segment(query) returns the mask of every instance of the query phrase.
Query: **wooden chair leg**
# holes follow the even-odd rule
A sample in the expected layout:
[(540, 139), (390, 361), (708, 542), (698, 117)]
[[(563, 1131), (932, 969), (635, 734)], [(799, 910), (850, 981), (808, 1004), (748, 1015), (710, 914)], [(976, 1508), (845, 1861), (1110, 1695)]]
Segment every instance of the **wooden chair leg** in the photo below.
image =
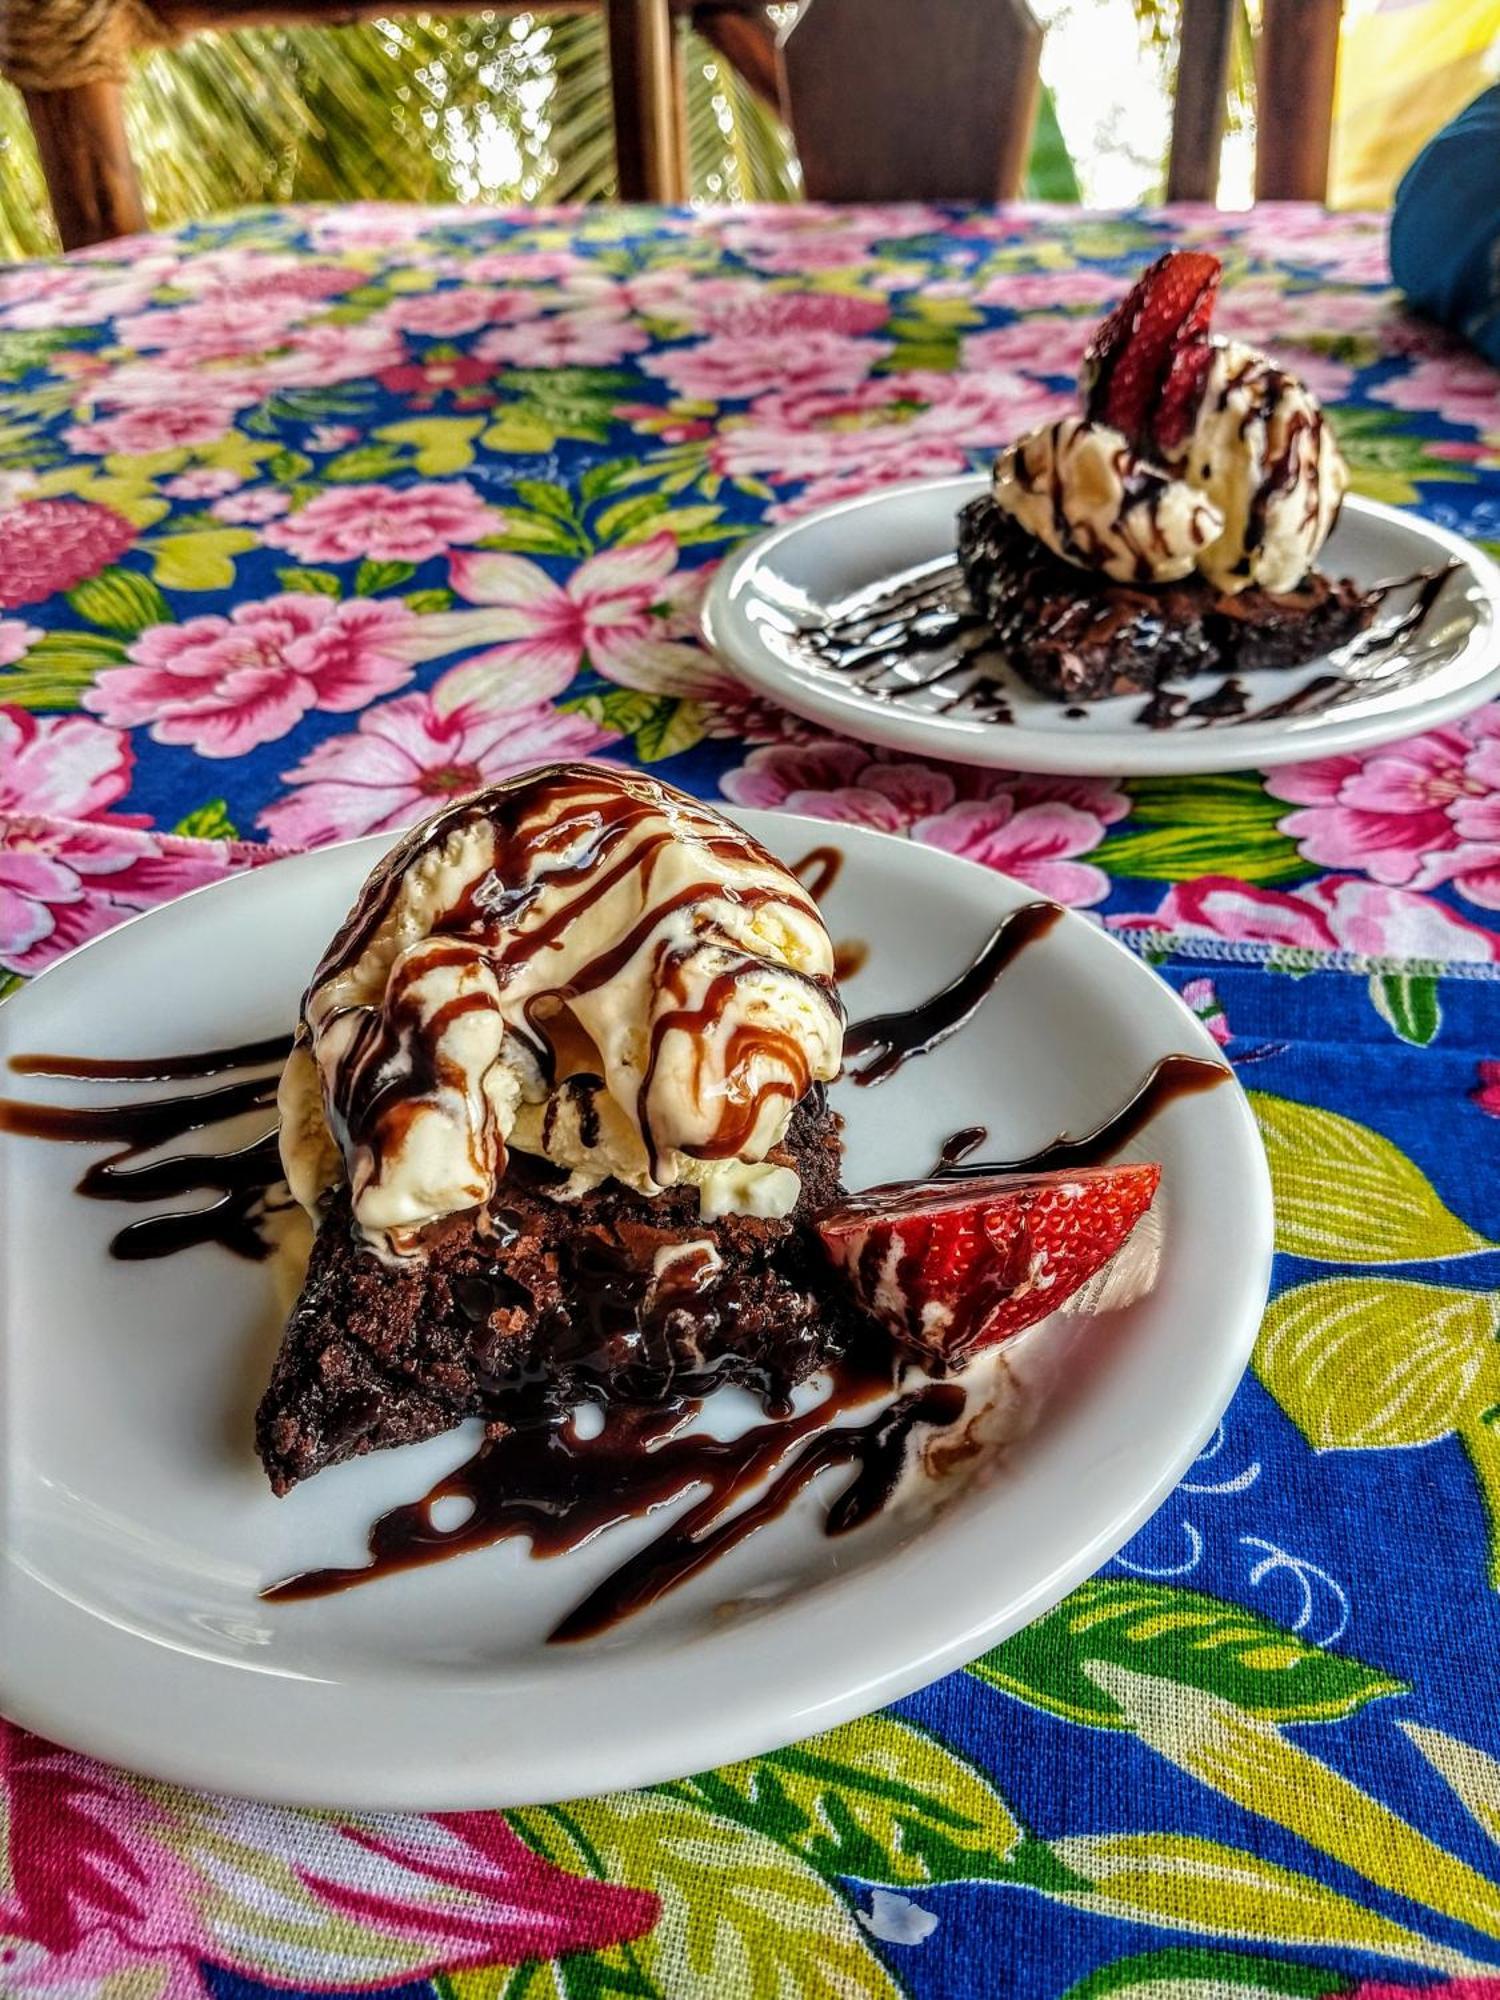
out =
[(145, 229), (146, 219), (138, 181), (125, 134), (122, 85), (112, 82), (93, 82), (53, 91), (27, 90), (23, 94), (63, 247), (73, 250)]
[(1264, 0), (1257, 61), (1257, 118), (1255, 192), (1257, 200), (1326, 200), (1342, 0)]
[(1183, 0), (1180, 19), (1179, 48), (1167, 186), (1168, 201), (1214, 202), (1216, 196), (1226, 112), (1230, 55), (1235, 13), (1240, 0)]
[(677, 202), (687, 198), (683, 166), (684, 147), (679, 130), (676, 30), (667, 0), (606, 0), (619, 192), (623, 201)]

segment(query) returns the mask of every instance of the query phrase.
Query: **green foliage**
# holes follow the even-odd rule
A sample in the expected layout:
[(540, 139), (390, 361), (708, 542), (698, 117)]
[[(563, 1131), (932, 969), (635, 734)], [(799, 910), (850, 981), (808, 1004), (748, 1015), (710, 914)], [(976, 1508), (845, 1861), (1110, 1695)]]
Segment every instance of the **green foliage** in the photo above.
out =
[(277, 576), (284, 591), (315, 593), (337, 598), (342, 595), (343, 587), (339, 577), (329, 570), (290, 566), (278, 569)]
[(174, 622), (172, 609), (156, 584), (141, 574), (119, 567), (110, 567), (85, 580), (66, 593), (66, 600), (73, 611), (89, 623), (133, 638), (149, 626)]
[[(535, 1850), (572, 1872), (649, 1887), (661, 1897), (662, 1913), (655, 1927), (633, 1944), (591, 1957), (588, 1984), (527, 1989), (481, 1984), (493, 1975), (450, 1975), (456, 2000), (541, 1999), (542, 1995), (634, 1992), (665, 2000), (692, 1993), (724, 1992), (755, 2000), (898, 2000), (899, 1991), (874, 1953), (842, 1895), (813, 1865), (754, 1826), (709, 1811), (696, 1799), (659, 1791), (616, 1795), (508, 1814), (512, 1829)], [(600, 1985), (595, 1976), (606, 1967), (614, 1977), (635, 1975), (637, 1986)]]
[(1210, 1949), (1178, 1946), (1133, 1955), (1099, 1967), (1069, 1989), (1063, 2000), (1149, 2000), (1169, 1992), (1177, 2000), (1227, 2000), (1239, 1993), (1247, 2000), (1259, 2000), (1259, 1996), (1306, 1996), (1312, 2000), (1347, 1992), (1355, 1983), (1354, 1978), (1330, 1972), (1326, 1967), (1302, 1966), (1262, 1956), (1244, 1956)]
[(226, 800), (218, 798), (209, 801), (185, 814), (172, 829), (175, 834), (199, 839), (230, 840), (238, 838), (238, 830), (228, 813)]
[(1370, 982), (1370, 995), (1376, 1010), (1400, 1039), (1414, 1046), (1425, 1047), (1437, 1037), (1442, 1017), (1436, 977), (1399, 974), (1374, 975)]
[(366, 557), (360, 563), (355, 576), (354, 589), (358, 595), (371, 595), (381, 591), (393, 589), (410, 580), (415, 573), (416, 565), (408, 561), (396, 560), (381, 561)]
[(924, 1731), (889, 1714), (879, 1714), (774, 1753), (662, 1787), (663, 1792), (759, 1830), (808, 1861), (824, 1875), (906, 1886), (975, 1878), (1004, 1879), (1005, 1862), (1021, 1838), (1021, 1829), (1003, 1800), (981, 1773)]
[(1335, 1720), (1379, 1696), (1400, 1691), (1403, 1684), (1356, 1660), (1320, 1649), (1254, 1612), (1188, 1588), (1132, 1579), (1094, 1578), (1042, 1618), (973, 1663), (969, 1671), (1032, 1704), (1079, 1722), (1115, 1729), (1129, 1726), (1118, 1705), (1085, 1668), (1095, 1662), (1114, 1662), (1232, 1700), (1247, 1713), (1278, 1721)]
[(0, 704), (36, 710), (76, 710), (82, 694), (103, 669), (125, 663), (126, 654), (123, 639), (101, 633), (45, 631), (18, 664), (0, 672)]
[(1076, 171), (1059, 124), (1053, 92), (1044, 86), (1040, 93), (1031, 154), (1024, 185), (1026, 199), (1071, 203), (1081, 201), (1081, 191)]
[[(139, 61), (128, 101), (130, 133), (151, 219), (156, 226), (256, 203), (383, 198), (428, 201), (597, 199), (614, 193), (614, 159), (607, 57), (600, 17), (482, 14), (465, 17), (384, 19), (352, 28), (253, 29), (198, 38)], [(687, 65), (690, 156), (695, 194), (709, 200), (782, 199), (796, 190), (796, 172), (787, 135), (774, 117), (708, 47), (690, 36)], [(19, 94), (0, 88), (0, 257), (44, 254), (55, 248), (45, 194)]]
[(1256, 777), (1244, 773), (1213, 776), (1129, 781), (1125, 787), (1131, 797), (1131, 829), (1108, 838), (1092, 858), (1112, 876), (1181, 881), (1221, 874), (1260, 884), (1291, 884), (1316, 872), (1301, 856), (1294, 841), (1278, 829), (1286, 807), (1267, 795)]
[(1258, 1092), (1251, 1095), (1267, 1154), (1275, 1195), (1276, 1247), (1287, 1254), (1351, 1264), (1372, 1265), (1455, 1256), (1494, 1247), (1447, 1208), (1417, 1164), (1378, 1131), (1321, 1108)]

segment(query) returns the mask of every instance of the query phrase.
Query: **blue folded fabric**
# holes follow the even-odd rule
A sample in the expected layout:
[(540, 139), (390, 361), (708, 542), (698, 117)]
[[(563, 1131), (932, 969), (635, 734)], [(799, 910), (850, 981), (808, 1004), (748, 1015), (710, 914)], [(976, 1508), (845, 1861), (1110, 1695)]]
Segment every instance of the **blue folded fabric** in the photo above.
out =
[(1390, 231), (1390, 259), (1394, 278), (1414, 306), (1461, 335), (1500, 367), (1500, 88), (1499, 84), (1482, 94), (1426, 145), (1403, 178), (1396, 195)]

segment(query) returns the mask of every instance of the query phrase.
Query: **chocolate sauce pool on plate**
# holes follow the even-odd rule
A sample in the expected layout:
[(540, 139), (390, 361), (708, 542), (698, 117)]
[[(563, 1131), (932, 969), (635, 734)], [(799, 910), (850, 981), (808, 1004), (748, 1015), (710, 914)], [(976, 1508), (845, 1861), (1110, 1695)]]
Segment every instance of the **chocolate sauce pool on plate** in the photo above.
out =
[(87, 1167), (75, 1189), (86, 1198), (145, 1203), (204, 1194), (219, 1197), (203, 1206), (146, 1217), (123, 1226), (110, 1241), (110, 1255), (124, 1261), (149, 1260), (209, 1242), (250, 1260), (264, 1259), (270, 1248), (259, 1226), (269, 1190), (283, 1179), (275, 1128), (236, 1148), (176, 1154), (138, 1164), (143, 1155), (179, 1138), (255, 1111), (274, 1111), (279, 1068), (290, 1047), (290, 1036), (187, 1055), (133, 1059), (91, 1058), (38, 1053), (13, 1056), (9, 1066), (18, 1074), (130, 1083), (216, 1078), (236, 1071), (279, 1066), (271, 1074), (247, 1076), (203, 1090), (101, 1105), (52, 1105), (0, 1098), (0, 1132), (73, 1143), (105, 1143), (119, 1149)]
[[(683, 1515), (601, 1582), (549, 1635), (554, 1642), (591, 1637), (665, 1595), (781, 1513), (821, 1471), (851, 1465), (855, 1474), (828, 1513), (827, 1533), (843, 1533), (880, 1512), (901, 1476), (909, 1440), (918, 1429), (950, 1426), (962, 1413), (966, 1396), (956, 1384), (926, 1384), (889, 1401), (896, 1370), (890, 1356), (834, 1363), (829, 1397), (797, 1416), (761, 1424), (728, 1442), (688, 1429), (703, 1408), (696, 1399), (678, 1398), (656, 1407), (611, 1405), (596, 1436), (581, 1438), (568, 1417), (520, 1428), (490, 1441), (420, 1500), (382, 1515), (370, 1532), (368, 1565), (303, 1573), (261, 1593), (272, 1601), (320, 1596), (517, 1536), (527, 1537), (537, 1558), (566, 1553), (606, 1529), (703, 1490)], [(452, 1499), (470, 1503), (468, 1517), (446, 1530), (433, 1524), (436, 1506)], [(878, 1407), (862, 1425), (836, 1426), (836, 1418), (868, 1402)]]
[[(1015, 718), (993, 668), (977, 666), (975, 658), (992, 634), (971, 603), (959, 565), (943, 560), (889, 587), (877, 585), (839, 606), (825, 624), (806, 627), (796, 636), (816, 664), (847, 677), (852, 685), (876, 701), (891, 702), (936, 689), (966, 670), (974, 677), (938, 705), (936, 712), (1009, 726)], [(1420, 666), (1402, 676), (1398, 668), (1402, 648), (1423, 628), (1457, 563), (1374, 584), (1368, 594), (1378, 608), (1408, 589), (1413, 599), (1389, 626), (1367, 632), (1344, 651), (1342, 671), (1318, 676), (1291, 695), (1252, 710), (1244, 685), (1232, 674), (1196, 701), (1177, 689), (1160, 688), (1134, 712), (1135, 724), (1152, 729), (1273, 721), (1341, 705), (1376, 686), (1387, 687), (1422, 676)], [(1068, 719), (1081, 719), (1088, 711), (1075, 705), (1060, 711)]]

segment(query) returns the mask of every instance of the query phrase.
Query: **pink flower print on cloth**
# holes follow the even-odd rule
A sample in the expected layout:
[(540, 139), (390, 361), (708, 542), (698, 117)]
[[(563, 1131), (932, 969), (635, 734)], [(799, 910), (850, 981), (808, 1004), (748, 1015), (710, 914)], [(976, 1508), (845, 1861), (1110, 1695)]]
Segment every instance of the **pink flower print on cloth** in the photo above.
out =
[(229, 293), (211, 295), (188, 304), (151, 310), (117, 321), (115, 331), (119, 345), (138, 351), (159, 351), (167, 364), (184, 367), (256, 354), (282, 346), (291, 327), (327, 304), (321, 299), (308, 300), (295, 291), (273, 288), (263, 293), (248, 295)]
[(491, 329), (474, 342), (472, 351), (479, 359), (521, 368), (540, 369), (613, 365), (649, 345), (647, 332), (630, 320), (623, 308), (612, 306), (598, 308), (586, 306)]
[(578, 565), (563, 583), (555, 580), (536, 563), (519, 556), (478, 551), (454, 555), (449, 566), (452, 584), (460, 598), (492, 608), (492, 618), (505, 624), (504, 642), (448, 671), (433, 690), (439, 708), (502, 698), (519, 676), (549, 695), (560, 692), (585, 664), (616, 684), (650, 692), (705, 699), (742, 699), (742, 691), (698, 645), (675, 635), (691, 628), (676, 603), (697, 584), (676, 570), (678, 551), (674, 538), (664, 531), (643, 541), (599, 552)]
[(70, 426), (63, 434), (69, 449), (80, 456), (139, 455), (217, 441), (232, 429), (237, 412), (256, 397), (245, 393), (222, 394), (214, 393), (195, 394), (188, 392), (152, 406), (135, 407)]
[[(33, 264), (0, 273), (0, 325), (17, 330), (47, 330), (69, 326), (92, 326), (133, 313), (143, 305), (154, 290), (174, 279), (179, 261), (174, 253), (158, 251), (121, 268), (94, 268), (76, 258), (50, 267)], [(107, 247), (117, 253), (118, 244)]]
[(205, 1962), (276, 1989), (361, 1991), (474, 1967), (541, 1961), (638, 1937), (656, 1921), (660, 1905), (654, 1893), (571, 1876), (524, 1845), (498, 1813), (402, 1814), (367, 1820), (274, 1808), (196, 1794), (130, 1777), (0, 1722), (0, 1992), (16, 2000), (205, 2000)]
[(971, 296), (977, 304), (1008, 307), (1017, 312), (1043, 312), (1063, 307), (1104, 308), (1122, 299), (1129, 283), (1117, 273), (1083, 265), (1072, 270), (1001, 273), (991, 278)]
[(136, 528), (112, 509), (92, 502), (58, 499), (28, 499), (0, 512), (0, 608), (38, 604), (54, 594), (67, 590), (114, 562), (136, 539)]
[(1369, 389), (1370, 398), (1406, 410), (1434, 412), (1447, 422), (1471, 427), (1492, 438), (1500, 435), (1500, 379), (1494, 366), (1467, 348), (1456, 348), (1430, 358), (1417, 360), (1404, 371)]
[(262, 811), (257, 823), (278, 842), (302, 847), (406, 826), (450, 799), (537, 763), (583, 757), (614, 738), (582, 715), (563, 713), (546, 701), (523, 702), (508, 708), (495, 701), (441, 710), (431, 695), (415, 693), (365, 711), (355, 732), (320, 743), (285, 778), (294, 789)]
[(540, 294), (490, 286), (468, 285), (395, 299), (381, 313), (386, 325), (426, 337), (447, 339), (472, 333), (495, 322), (514, 323), (539, 316), (547, 303)]
[(1181, 997), (1217, 1044), (1227, 1046), (1233, 1037), (1223, 1008), (1212, 980), (1200, 977), (1188, 981), (1181, 990)]
[(1016, 372), (977, 375), (914, 371), (874, 378), (846, 391), (775, 392), (755, 401), (742, 420), (729, 419), (709, 449), (714, 470), (730, 476), (761, 475), (779, 485), (792, 480), (860, 479), (871, 488), (889, 479), (965, 470), (972, 452), (998, 446), (1071, 406), (1073, 392), (1049, 389)]
[(1500, 909), (1500, 713), (1492, 707), (1427, 735), (1368, 751), (1321, 759), (1273, 773), (1264, 781), (1269, 795), (1301, 807), (1279, 823), (1307, 859), (1330, 869), (1359, 870), (1382, 884), (1426, 890), (1448, 883), (1466, 899), (1487, 909)]
[(138, 819), (114, 815), (110, 809), (127, 793), (134, 761), (129, 738), (82, 716), (40, 717), (16, 708), (0, 707), (0, 968), (27, 976), (40, 971), (61, 955), (137, 911), (224, 875), (232, 863), (223, 847), (154, 834)]
[(1427, 962), (1500, 962), (1500, 935), (1480, 928), (1426, 895), (1353, 876), (1330, 876), (1294, 892), (1268, 890), (1225, 877), (1208, 876), (1175, 885), (1152, 914), (1110, 917), (1111, 927), (1191, 937), (1206, 937), (1317, 952), (1342, 951), (1373, 959)]
[(261, 524), (280, 517), (289, 511), (290, 503), (288, 496), (275, 487), (249, 487), (212, 501), (208, 510), (215, 518), (235, 524)]
[(381, 483), (341, 486), (319, 494), (298, 511), (267, 526), (263, 540), (307, 563), (341, 562), (362, 559), (419, 563), (446, 553), (452, 546), (473, 542), (497, 531), (502, 521), (468, 481), (422, 483), (400, 488)]
[(849, 389), (868, 378), (878, 362), (893, 351), (893, 343), (830, 330), (809, 330), (792, 325), (784, 328), (717, 333), (688, 347), (672, 347), (646, 356), (640, 364), (645, 372), (666, 381), (677, 397), (720, 402), (751, 399), (777, 388), (788, 392)]
[(42, 629), (29, 626), (18, 620), (0, 618), (0, 668), (17, 664), (36, 641), (42, 637)]
[(1109, 826), (1127, 814), (1129, 800), (1105, 781), (1085, 779), (1052, 780), (948, 768), (895, 757), (874, 756), (862, 746), (833, 738), (760, 747), (721, 781), (725, 796), (745, 806), (787, 810), (901, 834), (1013, 875), (1048, 896), (1085, 908), (1105, 899), (1109, 878), (1096, 865), (1079, 860), (1101, 843)]
[(129, 665), (104, 670), (83, 698), (83, 706), (109, 723), (125, 727), (148, 725), (154, 741), (187, 745), (204, 757), (230, 758), (285, 735), (309, 709), (349, 713), (404, 684), (411, 676), (411, 642), (421, 626), (417, 614), (401, 603), (368, 598), (336, 602), (317, 594), (298, 592), (235, 606), (228, 617), (213, 614), (147, 629), (129, 646)]

